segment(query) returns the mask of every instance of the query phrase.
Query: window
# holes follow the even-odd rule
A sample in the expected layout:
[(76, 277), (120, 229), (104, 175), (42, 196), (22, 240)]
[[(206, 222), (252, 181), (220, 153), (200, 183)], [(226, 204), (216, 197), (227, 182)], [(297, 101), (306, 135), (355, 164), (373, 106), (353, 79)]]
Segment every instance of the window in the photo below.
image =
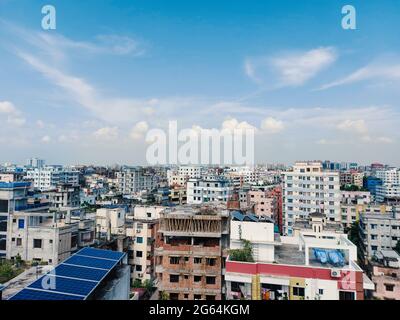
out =
[(206, 300), (215, 300), (215, 295), (206, 295)]
[(179, 264), (180, 260), (180, 258), (178, 257), (170, 257), (170, 264), (176, 264), (174, 265)]
[(140, 265), (136, 265), (135, 269), (136, 269), (137, 272), (141, 272), (142, 270), (142, 266)]
[(293, 287), (293, 295), (295, 296), (299, 296), (304, 297), (304, 288), (298, 287)]
[(215, 266), (216, 264), (216, 259), (214, 258), (206, 258), (206, 264), (209, 266)]
[(170, 300), (179, 300), (179, 294), (177, 293), (170, 293), (169, 296)]
[(324, 293), (324, 289), (319, 289), (318, 293), (320, 294), (318, 295), (323, 295)]
[(151, 212), (147, 212), (147, 217), (150, 218), (151, 218), (152, 215)]
[(202, 258), (200, 257), (194, 257), (194, 264), (201, 264), (202, 262)]
[(143, 237), (137, 237), (136, 240), (136, 242), (141, 244), (142, 242), (143, 244)]
[(24, 229), (25, 220), (23, 219), (18, 219), (18, 229)]
[(33, 248), (42, 248), (42, 239), (33, 239)]
[(206, 284), (213, 285), (216, 283), (216, 277), (211, 276), (207, 276), (206, 279)]
[(7, 231), (7, 218), (8, 220), (7, 216), (0, 216), (0, 231), (5, 232)]
[(355, 300), (355, 296), (354, 292), (340, 291), (339, 292), (339, 300)]
[(178, 283), (179, 281), (179, 275), (177, 275), (171, 274), (170, 277), (170, 283)]
[(384, 284), (385, 286), (385, 290), (391, 292), (395, 291), (394, 290), (394, 286), (396, 285), (392, 284)]
[(203, 277), (199, 276), (196, 276), (195, 274), (194, 278), (194, 282), (201, 282), (201, 278)]
[(201, 295), (195, 294), (194, 296), (194, 300), (201, 300), (202, 299)]
[(189, 295), (188, 294), (184, 294), (184, 299), (188, 299)]
[(143, 252), (141, 251), (136, 251), (136, 257), (140, 257), (139, 258), (143, 256)]
[(189, 275), (184, 275), (184, 279), (186, 280), (189, 279)]
[(49, 243), (52, 244), (53, 242), (52, 238), (51, 240), (50, 238)]

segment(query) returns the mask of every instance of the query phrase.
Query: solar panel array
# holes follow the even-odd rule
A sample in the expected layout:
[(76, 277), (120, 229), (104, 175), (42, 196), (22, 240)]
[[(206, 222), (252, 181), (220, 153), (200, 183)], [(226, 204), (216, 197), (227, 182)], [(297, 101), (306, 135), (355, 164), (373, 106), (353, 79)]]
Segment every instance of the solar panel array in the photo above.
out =
[(84, 248), (67, 259), (51, 271), (43, 276), (13, 296), (8, 300), (85, 300), (114, 267), (121, 261), (125, 254), (121, 252), (91, 248)]

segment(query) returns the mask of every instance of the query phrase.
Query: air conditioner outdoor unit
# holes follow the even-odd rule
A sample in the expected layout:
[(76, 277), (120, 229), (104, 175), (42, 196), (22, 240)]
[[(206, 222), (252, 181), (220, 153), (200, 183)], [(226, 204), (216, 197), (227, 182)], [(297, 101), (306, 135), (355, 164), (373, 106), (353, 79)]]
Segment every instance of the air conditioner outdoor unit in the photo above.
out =
[(337, 269), (332, 269), (331, 272), (331, 277), (338, 278), (341, 276), (341, 271)]

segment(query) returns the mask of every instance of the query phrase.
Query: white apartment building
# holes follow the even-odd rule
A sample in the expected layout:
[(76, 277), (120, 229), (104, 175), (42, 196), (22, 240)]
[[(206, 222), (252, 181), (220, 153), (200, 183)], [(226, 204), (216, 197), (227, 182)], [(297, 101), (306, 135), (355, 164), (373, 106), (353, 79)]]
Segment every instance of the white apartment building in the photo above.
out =
[(178, 171), (178, 175), (183, 177), (192, 178), (199, 178), (201, 177), (202, 169), (200, 166), (179, 166)]
[(128, 261), (131, 266), (131, 279), (144, 281), (147, 280), (152, 280), (154, 277), (154, 243), (157, 231), (156, 228), (160, 214), (165, 208), (161, 206), (134, 206), (133, 216), (127, 216), (127, 224), (126, 235), (130, 237), (132, 241), (129, 247), (128, 256)]
[(59, 208), (76, 207), (80, 207), (80, 189), (79, 185), (60, 184), (52, 190), (45, 191), (44, 193), (49, 201), (52, 208), (61, 209)]
[(118, 188), (120, 192), (127, 195), (136, 193), (144, 190), (149, 191), (153, 190), (157, 185), (156, 175), (154, 173), (146, 171), (143, 167), (124, 167), (121, 171), (117, 173)]
[(48, 190), (53, 188), (60, 184), (69, 184), (74, 186), (79, 184), (79, 172), (75, 170), (64, 168), (61, 166), (47, 166), (43, 167), (35, 168), (27, 170), (27, 174), (26, 178), (33, 181), (33, 187), (42, 191)]
[(396, 168), (392, 168), (390, 169), (384, 170), (380, 170), (376, 171), (375, 176), (380, 179), (381, 179), (383, 184), (395, 185), (399, 185), (400, 183), (400, 169)]
[(74, 223), (68, 224), (63, 221), (58, 221), (54, 215), (47, 213), (14, 212), (9, 218), (9, 225), (7, 239), (7, 259), (15, 259), (18, 255), (24, 261), (28, 261), (45, 262), (49, 264), (57, 264), (70, 256), (73, 251), (77, 250), (77, 246), (76, 235), (78, 232), (79, 223)]
[(29, 167), (36, 168), (41, 168), (45, 166), (45, 160), (36, 158), (32, 158), (28, 159), (26, 164), (28, 168)]
[(177, 186), (181, 187), (186, 185), (186, 182), (189, 178), (186, 176), (180, 175), (176, 172), (178, 171), (170, 170), (168, 170), (167, 172), (167, 176), (168, 186)]
[(212, 201), (219, 201), (224, 202), (228, 201), (229, 197), (233, 193), (234, 187), (229, 181), (224, 178), (216, 176), (207, 176), (203, 178), (193, 179), (189, 179), (187, 183), (187, 204), (199, 204)]
[(399, 185), (389, 184), (384, 184), (376, 187), (376, 201), (381, 203), (393, 200), (395, 200), (399, 201), (400, 199), (400, 183)]
[(126, 208), (115, 205), (111, 205), (104, 208), (96, 209), (96, 232), (100, 238), (106, 238), (110, 240), (112, 235), (113, 236), (121, 235), (125, 234), (125, 226)]
[(364, 254), (369, 259), (373, 257), (378, 251), (394, 249), (397, 243), (400, 239), (400, 209), (393, 207), (392, 212), (383, 214), (381, 213), (375, 214), (377, 213), (364, 214), (360, 215), (360, 221), (361, 235), (363, 240)]
[(303, 219), (307, 217), (310, 212), (320, 212), (325, 214), (328, 221), (340, 221), (340, 203), (341, 199), (339, 173), (337, 172), (323, 170), (322, 162), (296, 162), (291, 171), (283, 172), (283, 206), (284, 228), (284, 234), (288, 235), (292, 235), (292, 226), (297, 218)]

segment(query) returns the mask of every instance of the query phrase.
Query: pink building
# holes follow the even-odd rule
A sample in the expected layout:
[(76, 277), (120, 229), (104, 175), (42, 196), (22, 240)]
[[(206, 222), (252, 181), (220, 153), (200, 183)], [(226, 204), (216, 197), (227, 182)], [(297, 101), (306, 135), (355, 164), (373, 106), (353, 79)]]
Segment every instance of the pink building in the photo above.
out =
[(247, 195), (247, 200), (248, 206), (253, 207), (255, 215), (260, 216), (266, 216), (272, 218), (274, 218), (277, 207), (277, 203), (275, 197), (268, 196), (268, 191), (258, 190), (250, 190)]
[(400, 257), (398, 253), (393, 250), (382, 250), (376, 254), (374, 261), (371, 262), (372, 276), (372, 280), (375, 285), (375, 292), (373, 292), (373, 297), (378, 299), (393, 300), (400, 300)]

